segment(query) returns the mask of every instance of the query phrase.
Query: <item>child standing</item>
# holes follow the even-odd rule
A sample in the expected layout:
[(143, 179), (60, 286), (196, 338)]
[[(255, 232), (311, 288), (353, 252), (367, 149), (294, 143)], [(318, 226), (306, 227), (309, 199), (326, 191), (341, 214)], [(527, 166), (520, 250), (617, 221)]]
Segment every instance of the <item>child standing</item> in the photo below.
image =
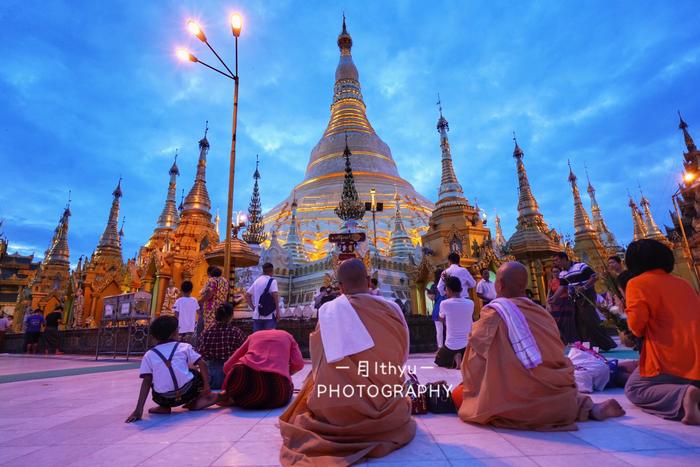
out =
[(174, 311), (179, 323), (179, 329), (178, 329), (180, 340), (184, 342), (192, 343), (192, 339), (197, 319), (197, 313), (199, 310), (199, 304), (197, 300), (191, 296), (193, 285), (191, 281), (184, 281), (181, 286), (182, 297), (178, 298), (173, 306)]
[[(148, 410), (151, 414), (169, 414), (172, 407), (182, 406), (191, 410), (198, 410), (213, 405), (218, 397), (211, 393), (207, 365), (189, 343), (178, 342), (178, 320), (173, 316), (160, 316), (153, 321), (149, 329), (150, 333), (159, 343), (147, 351), (142, 360), (140, 370), (142, 383), (136, 408), (126, 420), (127, 424), (141, 419), (145, 402), (149, 392), (152, 388), (152, 399), (159, 405)], [(196, 366), (199, 371), (189, 369)]]

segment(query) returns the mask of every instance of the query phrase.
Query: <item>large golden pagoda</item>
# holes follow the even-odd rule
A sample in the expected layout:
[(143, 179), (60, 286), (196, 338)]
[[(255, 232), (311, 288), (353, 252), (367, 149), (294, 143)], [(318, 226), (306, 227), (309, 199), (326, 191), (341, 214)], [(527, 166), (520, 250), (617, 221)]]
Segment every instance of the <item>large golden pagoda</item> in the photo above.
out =
[[(335, 74), (335, 83), (329, 123), (320, 140), (311, 152), (304, 179), (294, 187), (291, 194), (264, 215), (264, 222), (267, 232), (276, 232), (278, 241), (283, 242), (288, 238), (290, 229), (296, 228), (298, 238), (292, 233), (291, 239), (301, 241), (305, 254), (301, 255), (296, 244), (293, 249), (297, 258), (307, 257), (312, 261), (324, 258), (328, 253), (327, 237), (329, 233), (340, 231), (342, 222), (334, 213), (342, 192), (345, 173), (344, 151), (347, 145), (352, 154), (352, 170), (356, 189), (361, 201), (370, 201), (370, 189), (376, 188), (376, 201), (384, 203), (384, 211), (376, 214), (377, 234), (377, 246), (381, 254), (388, 255), (391, 248), (391, 236), (397, 203), (394, 196), (397, 192), (404, 226), (414, 247), (420, 242), (420, 236), (426, 231), (433, 204), (415, 190), (411, 184), (400, 176), (390, 150), (373, 129), (366, 115), (366, 108), (362, 95), (358, 72), (351, 55), (352, 41), (343, 18), (342, 31), (337, 41), (341, 56)], [(370, 239), (373, 233), (367, 220), (370, 216), (365, 217), (359, 228), (366, 230)], [(294, 199), (297, 203), (294, 222), (290, 222)]]

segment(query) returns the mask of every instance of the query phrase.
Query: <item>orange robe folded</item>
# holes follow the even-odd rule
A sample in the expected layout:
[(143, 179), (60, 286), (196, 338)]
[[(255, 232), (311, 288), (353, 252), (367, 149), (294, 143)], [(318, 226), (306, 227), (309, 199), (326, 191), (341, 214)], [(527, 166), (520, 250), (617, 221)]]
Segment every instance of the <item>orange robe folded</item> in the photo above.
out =
[(518, 359), (509, 340), (507, 326), (496, 311), (489, 307), (482, 309), (480, 320), (474, 323), (466, 352), (462, 362), (463, 385), (457, 387), (453, 393), (459, 416), (463, 421), (515, 429), (546, 431), (577, 430), (575, 422), (586, 420), (593, 404), (590, 398), (579, 394), (574, 379), (574, 369), (571, 362), (564, 354), (564, 347), (555, 321), (545, 309), (523, 297), (511, 299), (521, 310), (542, 354), (543, 363), (532, 369), (526, 369)]
[[(367, 457), (382, 457), (410, 442), (415, 435), (416, 425), (411, 416), (411, 405), (408, 399), (392, 392), (382, 393), (381, 388), (400, 388), (404, 379), (397, 371), (405, 364), (408, 352), (408, 330), (402, 316), (388, 303), (365, 294), (349, 295), (349, 300), (374, 342), (374, 347), (329, 364), (326, 360), (319, 328), (310, 334), (310, 348), (312, 368), (297, 397), (279, 418), (283, 444), (280, 455), (280, 464), (306, 466), (341, 466), (350, 465)], [(374, 371), (382, 363), (386, 365), (391, 364), (396, 370)], [(367, 394), (368, 386), (379, 388), (379, 394)], [(330, 388), (340, 388), (341, 392), (339, 396), (329, 394)], [(351, 387), (355, 394), (347, 397)], [(362, 371), (366, 361), (367, 371)]]

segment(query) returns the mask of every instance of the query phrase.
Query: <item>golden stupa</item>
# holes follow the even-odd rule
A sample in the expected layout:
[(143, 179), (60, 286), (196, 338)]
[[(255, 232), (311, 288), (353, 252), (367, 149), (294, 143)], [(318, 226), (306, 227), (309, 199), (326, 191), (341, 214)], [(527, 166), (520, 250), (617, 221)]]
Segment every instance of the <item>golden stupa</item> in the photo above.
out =
[[(287, 242), (291, 226), (291, 239), (295, 240), (295, 228), (308, 259), (312, 261), (325, 258), (331, 248), (326, 240), (329, 233), (340, 231), (342, 222), (334, 212), (343, 191), (345, 168), (344, 152), (346, 144), (352, 153), (351, 162), (355, 185), (361, 201), (370, 201), (370, 189), (376, 188), (376, 201), (384, 204), (384, 211), (376, 213), (377, 245), (380, 253), (389, 256), (391, 247), (391, 234), (398, 204), (403, 225), (414, 246), (419, 244), (421, 235), (427, 231), (429, 218), (434, 206), (432, 202), (417, 192), (412, 185), (400, 176), (389, 146), (376, 134), (367, 117), (359, 80), (359, 74), (351, 55), (352, 41), (343, 19), (342, 31), (337, 41), (340, 52), (339, 64), (336, 69), (333, 99), (329, 123), (317, 145), (312, 149), (304, 179), (294, 187), (291, 194), (264, 215), (264, 222), (267, 232), (275, 232), (279, 242)], [(366, 231), (368, 239), (373, 244), (373, 226), (370, 213), (360, 223), (360, 228)], [(295, 210), (295, 222), (290, 221)]]

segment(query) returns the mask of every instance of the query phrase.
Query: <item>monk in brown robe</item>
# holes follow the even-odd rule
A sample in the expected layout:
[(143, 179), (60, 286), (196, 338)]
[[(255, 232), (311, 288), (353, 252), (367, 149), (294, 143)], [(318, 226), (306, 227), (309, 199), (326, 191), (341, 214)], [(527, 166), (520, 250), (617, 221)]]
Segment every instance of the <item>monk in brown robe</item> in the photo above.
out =
[(343, 295), (319, 308), (319, 322), (315, 331), (310, 334), (310, 347), (312, 370), (303, 385), (298, 396), (279, 418), (283, 444), (280, 455), (280, 464), (307, 466), (341, 466), (350, 465), (363, 459), (383, 457), (410, 442), (415, 435), (416, 424), (412, 418), (410, 401), (402, 395), (401, 389), (404, 379), (401, 369), (406, 363), (409, 345), (407, 324), (397, 305), (369, 293), (369, 280), (365, 266), (360, 260), (351, 259), (340, 264), (337, 275)]
[[(502, 265), (498, 271), (495, 285), (499, 299), (507, 299), (506, 306), (514, 305), (521, 311), (516, 316), (501, 314), (496, 306), (490, 305), (482, 309), (480, 319), (474, 323), (462, 367), (463, 384), (456, 388), (452, 395), (462, 421), (515, 429), (546, 431), (577, 430), (576, 421), (598, 420), (625, 415), (617, 400), (611, 399), (595, 405), (590, 397), (580, 394), (575, 384), (573, 364), (564, 354), (564, 347), (555, 321), (547, 311), (527, 298), (525, 292), (528, 279), (526, 268), (521, 263), (510, 262)], [(513, 327), (519, 327), (529, 338), (513, 344)]]

